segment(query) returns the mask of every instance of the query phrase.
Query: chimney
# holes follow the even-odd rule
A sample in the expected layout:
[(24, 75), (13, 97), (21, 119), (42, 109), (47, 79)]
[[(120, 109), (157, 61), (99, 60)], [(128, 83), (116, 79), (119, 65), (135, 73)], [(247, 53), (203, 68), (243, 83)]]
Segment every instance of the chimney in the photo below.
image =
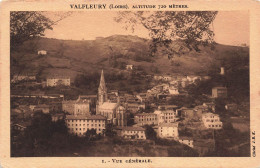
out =
[(220, 75), (224, 75), (225, 74), (224, 69), (224, 67), (221, 67), (221, 70)]

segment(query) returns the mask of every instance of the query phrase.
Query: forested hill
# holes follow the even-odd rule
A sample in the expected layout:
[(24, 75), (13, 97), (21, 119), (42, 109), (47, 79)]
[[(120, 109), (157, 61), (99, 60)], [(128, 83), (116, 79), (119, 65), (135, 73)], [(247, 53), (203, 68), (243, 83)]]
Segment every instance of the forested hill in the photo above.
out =
[[(200, 46), (200, 51), (198, 52), (189, 50), (181, 41), (176, 41), (170, 46), (182, 54), (175, 57), (171, 60), (168, 59), (168, 55), (162, 53), (162, 49), (158, 50), (154, 57), (150, 56), (149, 51), (150, 41), (136, 36), (113, 35), (105, 38), (100, 37), (95, 40), (83, 40), (79, 41), (71, 40), (64, 40), (41, 38), (25, 42), (22, 46), (11, 52), (11, 69), (12, 73), (23, 70), (24, 71), (40, 73), (42, 77), (53, 73), (71, 76), (73, 78), (79, 73), (90, 73), (98, 70), (104, 69), (108, 71), (117, 71), (121, 69), (124, 69), (126, 64), (132, 64), (140, 70), (144, 71), (148, 74), (158, 73), (159, 74), (170, 74), (174, 73), (185, 74), (207, 74), (213, 69), (223, 65), (230, 69), (231, 66), (248, 67), (248, 62), (243, 60), (249, 60), (249, 47), (240, 47), (215, 44), (214, 47), (204, 46)], [(37, 54), (37, 50), (47, 50), (47, 55), (42, 56)]]

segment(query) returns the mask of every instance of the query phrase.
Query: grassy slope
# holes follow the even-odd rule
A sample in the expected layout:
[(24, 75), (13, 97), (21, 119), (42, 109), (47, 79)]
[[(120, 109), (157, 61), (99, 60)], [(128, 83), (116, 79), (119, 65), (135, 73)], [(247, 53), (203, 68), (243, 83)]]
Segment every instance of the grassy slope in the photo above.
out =
[[(143, 67), (147, 73), (152, 73), (150, 67), (154, 66), (159, 69), (159, 73), (168, 74), (174, 73), (189, 74), (197, 74), (201, 72), (207, 73), (213, 63), (215, 64), (219, 64), (219, 58), (225, 58), (229, 57), (230, 52), (242, 52), (246, 57), (248, 54), (248, 48), (229, 46), (217, 44), (216, 43), (215, 50), (212, 50), (208, 47), (201, 47), (201, 52), (197, 52), (193, 51), (184, 53), (181, 57), (176, 57), (172, 62), (164, 55), (160, 52), (153, 58), (153, 62), (142, 61), (138, 62), (133, 60), (136, 56), (145, 57), (149, 57), (149, 41), (135, 36), (127, 36), (116, 35), (105, 38), (91, 41), (84, 41), (62, 40), (42, 38), (41, 39), (27, 42), (19, 48), (18, 52), (11, 53), (11, 57), (19, 58), (21, 64), (26, 65), (25, 71), (34, 71), (38, 72), (41, 68), (43, 78), (47, 75), (52, 73), (67, 75), (74, 77), (79, 73), (91, 73), (91, 72), (103, 69), (110, 71), (117, 71), (120, 69), (113, 68), (109, 65), (108, 58), (114, 56), (120, 57), (119, 60), (128, 64), (139, 65)], [(38, 56), (37, 51), (41, 49), (47, 50), (49, 53), (45, 56)], [(16, 71), (16, 67), (12, 66), (12, 71)]]

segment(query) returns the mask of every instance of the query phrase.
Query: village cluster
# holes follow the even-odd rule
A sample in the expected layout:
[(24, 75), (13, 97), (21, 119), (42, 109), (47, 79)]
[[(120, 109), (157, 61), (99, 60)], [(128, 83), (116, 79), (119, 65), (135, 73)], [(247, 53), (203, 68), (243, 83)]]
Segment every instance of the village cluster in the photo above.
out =
[[(214, 101), (215, 98), (227, 98), (227, 88), (221, 86), (212, 88), (212, 95), (208, 95), (210, 101), (197, 106), (193, 108), (181, 107), (171, 104), (163, 103), (159, 103), (155, 100), (163, 100), (159, 102), (164, 102), (174, 96), (187, 94), (185, 87), (199, 80), (208, 80), (209, 76), (182, 76), (156, 75), (152, 76), (154, 81), (161, 81), (146, 92), (130, 94), (124, 91), (110, 90), (106, 87), (105, 74), (102, 69), (97, 95), (79, 95), (77, 100), (65, 100), (63, 95), (49, 94), (11, 95), (11, 98), (40, 98), (48, 100), (45, 104), (36, 104), (19, 105), (11, 110), (11, 120), (12, 128), (22, 131), (30, 124), (30, 120), (23, 120), (33, 116), (34, 112), (41, 111), (44, 113), (50, 113), (53, 121), (64, 120), (70, 133), (79, 136), (84, 136), (88, 130), (94, 129), (97, 133), (103, 136), (108, 124), (113, 125), (113, 130), (121, 137), (126, 140), (137, 141), (144, 141), (147, 139), (144, 126), (149, 125), (153, 128), (159, 138), (172, 139), (204, 153), (214, 149), (214, 143), (212, 139), (196, 139), (195, 137), (179, 134), (187, 128), (201, 130), (213, 130), (222, 129), (222, 123), (219, 115), (215, 113), (216, 105)], [(46, 79), (46, 87), (55, 87), (60, 85), (71, 86), (71, 81), (70, 77), (60, 76), (51, 76)], [(35, 76), (29, 75), (14, 75), (12, 82), (24, 80), (36, 80)], [(225, 106), (227, 110), (232, 110), (237, 108), (235, 104), (228, 104)], [(126, 70), (133, 70), (133, 65), (127, 65)], [(51, 113), (53, 111), (61, 111), (64, 113)], [(129, 126), (129, 119), (135, 121)], [(221, 68), (221, 74), (224, 75), (224, 68)]]

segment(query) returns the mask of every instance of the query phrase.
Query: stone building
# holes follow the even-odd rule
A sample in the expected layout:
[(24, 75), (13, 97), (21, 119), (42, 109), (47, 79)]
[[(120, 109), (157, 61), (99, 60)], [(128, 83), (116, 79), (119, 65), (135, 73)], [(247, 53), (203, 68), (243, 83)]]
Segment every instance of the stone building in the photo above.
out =
[(74, 115), (90, 115), (90, 104), (88, 100), (83, 100), (77, 99), (79, 100), (74, 100), (62, 101), (62, 110), (69, 113), (69, 114)]
[(61, 85), (66, 86), (70, 86), (71, 82), (70, 84), (71, 80), (70, 82), (70, 77), (66, 76), (62, 76), (54, 75), (55, 76), (51, 76), (47, 77), (46, 82), (46, 86), (49, 87), (59, 86)]
[(178, 133), (178, 123), (162, 123), (158, 125), (158, 133), (157, 135), (162, 138), (171, 138), (178, 139), (179, 134)]
[(157, 114), (151, 113), (138, 113), (140, 114), (135, 114), (134, 117), (134, 122), (135, 122), (137, 126), (152, 125), (157, 125), (158, 123)]
[(65, 120), (66, 122), (66, 124), (70, 133), (75, 134), (79, 136), (83, 136), (88, 130), (95, 129), (97, 134), (103, 134), (106, 127), (106, 119), (104, 116), (98, 115), (67, 115)]
[(222, 127), (222, 121), (221, 123), (219, 115), (211, 113), (205, 113), (203, 114), (202, 115), (202, 120), (204, 124), (205, 127), (209, 129), (221, 129)]

